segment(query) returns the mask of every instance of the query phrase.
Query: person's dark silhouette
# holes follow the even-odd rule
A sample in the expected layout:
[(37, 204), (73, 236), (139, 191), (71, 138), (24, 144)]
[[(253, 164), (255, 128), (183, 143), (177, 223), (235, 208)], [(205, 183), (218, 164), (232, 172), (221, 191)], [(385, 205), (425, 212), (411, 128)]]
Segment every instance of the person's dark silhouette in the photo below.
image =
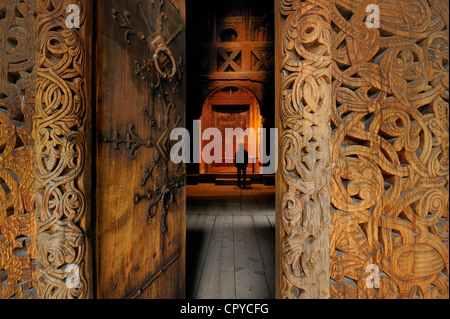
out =
[(243, 178), (243, 188), (246, 188), (246, 171), (248, 164), (248, 153), (244, 148), (244, 144), (240, 144), (239, 147), (238, 151), (236, 151), (235, 156), (235, 167), (237, 168), (238, 186), (239, 187), (241, 187), (241, 175)]

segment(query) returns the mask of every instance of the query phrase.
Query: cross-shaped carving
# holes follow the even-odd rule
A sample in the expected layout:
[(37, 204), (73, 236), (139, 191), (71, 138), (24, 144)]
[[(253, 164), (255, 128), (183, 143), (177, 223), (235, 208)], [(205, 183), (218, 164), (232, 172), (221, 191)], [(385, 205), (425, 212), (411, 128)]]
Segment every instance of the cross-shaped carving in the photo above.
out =
[(270, 59), (271, 55), (271, 53), (266, 53), (266, 55), (264, 55), (261, 51), (256, 48), (253, 48), (251, 51), (252, 53), (258, 61), (255, 64), (252, 68), (252, 71), (260, 71), (264, 69), (264, 68), (267, 70), (271, 70), (271, 65), (269, 61), (268, 60)]
[(230, 55), (222, 48), (217, 48), (217, 52), (224, 60), (224, 62), (219, 66), (218, 67), (217, 72), (225, 72), (229, 66), (230, 67), (234, 70), (233, 71), (237, 72), (241, 71), (241, 67), (235, 62), (235, 60), (241, 52), (240, 48), (235, 49)]

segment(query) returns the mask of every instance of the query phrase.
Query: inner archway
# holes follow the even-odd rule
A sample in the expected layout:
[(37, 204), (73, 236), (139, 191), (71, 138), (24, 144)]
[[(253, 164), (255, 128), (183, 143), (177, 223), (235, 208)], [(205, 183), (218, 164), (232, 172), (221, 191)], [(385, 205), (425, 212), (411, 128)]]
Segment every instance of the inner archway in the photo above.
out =
[[(220, 131), (221, 140), (221, 153), (217, 160), (210, 163), (206, 162), (203, 156), (200, 157), (201, 161), (199, 169), (200, 174), (216, 174), (231, 173), (235, 172), (234, 163), (234, 155), (237, 149), (238, 145), (242, 143), (249, 154), (249, 165), (247, 169), (247, 173), (252, 174), (258, 174), (260, 171), (260, 165), (258, 147), (259, 143), (258, 131), (262, 128), (263, 122), (258, 101), (252, 93), (247, 89), (235, 86), (227, 86), (216, 90), (207, 97), (203, 105), (201, 119), (201, 136), (204, 136), (204, 132), (210, 128), (214, 128)], [(202, 144), (200, 152), (202, 152), (209, 141), (202, 139)]]
[[(186, 166), (187, 177), (186, 196), (186, 297), (196, 299), (266, 299), (275, 297), (275, 177), (267, 168), (277, 160), (267, 159), (270, 148), (276, 142), (269, 130), (275, 127), (274, 40), (274, 4), (272, 0), (188, 0), (186, 10), (186, 57), (187, 61), (186, 114), (187, 127), (192, 136), (191, 155), (194, 160)], [(241, 180), (233, 162), (236, 147), (242, 141), (249, 154), (249, 166)], [(227, 128), (237, 134), (252, 128), (255, 148), (250, 147), (251, 135), (243, 135), (241, 140), (234, 135), (226, 135)], [(216, 151), (221, 156), (215, 156), (206, 163), (203, 155), (215, 155)], [(216, 131), (212, 136), (205, 130)], [(263, 153), (264, 145), (269, 151)]]

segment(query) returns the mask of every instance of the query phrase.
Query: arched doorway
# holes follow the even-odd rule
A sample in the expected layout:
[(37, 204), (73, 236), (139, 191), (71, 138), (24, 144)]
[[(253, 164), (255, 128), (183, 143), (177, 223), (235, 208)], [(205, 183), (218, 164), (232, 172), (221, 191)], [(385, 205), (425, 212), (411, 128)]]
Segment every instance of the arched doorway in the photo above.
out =
[(213, 150), (221, 153), (213, 162), (208, 161), (202, 156), (199, 170), (200, 174), (217, 174), (234, 172), (234, 155), (239, 144), (243, 143), (245, 148), (249, 154), (249, 165), (247, 169), (247, 173), (258, 174), (260, 165), (259, 156), (259, 141), (258, 133), (261, 128), (264, 120), (260, 113), (260, 109), (258, 101), (252, 93), (247, 89), (236, 86), (227, 86), (214, 90), (205, 100), (202, 110), (202, 114), (200, 118), (201, 126), (202, 145), (200, 151), (203, 155), (204, 148), (211, 142), (205, 138), (205, 131), (212, 128), (216, 129), (220, 132), (221, 144), (221, 148)]

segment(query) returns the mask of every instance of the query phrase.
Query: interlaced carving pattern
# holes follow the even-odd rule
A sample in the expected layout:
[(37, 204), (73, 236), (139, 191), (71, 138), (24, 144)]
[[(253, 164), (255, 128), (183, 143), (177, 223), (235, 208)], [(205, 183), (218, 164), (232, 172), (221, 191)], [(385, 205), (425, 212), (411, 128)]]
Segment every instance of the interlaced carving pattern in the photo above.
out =
[[(449, 298), (449, 202), (449, 83), (448, 54), (449, 33), (448, 0), (281, 0), (279, 6), (282, 20), (281, 101), (280, 111), (282, 132), (280, 151), (282, 155), (281, 172), (284, 190), (281, 201), (281, 255), (282, 261), (281, 298)], [(31, 298), (37, 295), (43, 298), (84, 298), (90, 296), (87, 262), (86, 203), (84, 186), (86, 94), (84, 69), (86, 62), (84, 43), (79, 29), (68, 29), (65, 23), (67, 4), (77, 3), (81, 9), (81, 26), (85, 21), (85, 0), (0, 0), (0, 298)], [(366, 28), (366, 7), (374, 3), (380, 8), (380, 28)], [(377, 265), (381, 271), (380, 287), (375, 289), (366, 287), (367, 265)], [(65, 284), (69, 263), (80, 267), (80, 286), (72, 288)]]
[(328, 234), (330, 210), (329, 185), (331, 170), (329, 159), (331, 131), (330, 127), (331, 83), (331, 52), (330, 48), (331, 38), (330, 20), (327, 1), (298, 1), (287, 0), (281, 1), (280, 13), (283, 18), (281, 71), (281, 101), (280, 112), (282, 129), (280, 150), (282, 157), (281, 169), (282, 179), (288, 190), (281, 197), (281, 220), (282, 226), (281, 247), (282, 259), (281, 298), (328, 298), (329, 290)]
[[(84, 39), (80, 32), (84, 28), (86, 1), (55, 0), (37, 1), (37, 50), (36, 89), (36, 159), (37, 255), (39, 280), (38, 285), (38, 297), (47, 299), (56, 298), (61, 299), (86, 298), (91, 296), (87, 277), (90, 271), (87, 267), (86, 198), (84, 187), (84, 175), (86, 152), (86, 91), (85, 74), (86, 56)], [(76, 3), (80, 9), (80, 29), (67, 27), (65, 22), (67, 17), (66, 8), (70, 3)], [(68, 266), (73, 269), (75, 265), (79, 270), (79, 285), (68, 285), (68, 278), (73, 275)]]
[[(449, 150), (448, 22), (448, 0), (423, 0), (343, 1), (331, 0), (329, 6), (332, 22), (333, 87), (332, 110), (332, 153), (330, 255), (331, 284), (330, 296), (334, 298), (448, 298), (449, 254), (448, 240)], [(365, 24), (367, 4), (377, 4), (380, 10), (380, 28), (368, 28)], [(371, 264), (378, 266), (381, 273), (379, 289), (369, 289), (366, 285), (366, 267)]]
[(36, 228), (34, 208), (34, 141), (33, 118), (34, 110), (35, 48), (34, 44), (35, 12), (35, 1), (22, 0), (4, 1), (0, 2), (0, 295), (0, 299), (15, 298), (21, 299), (36, 297), (36, 285), (37, 279), (35, 265), (36, 248), (35, 244), (36, 240), (35, 236)]

